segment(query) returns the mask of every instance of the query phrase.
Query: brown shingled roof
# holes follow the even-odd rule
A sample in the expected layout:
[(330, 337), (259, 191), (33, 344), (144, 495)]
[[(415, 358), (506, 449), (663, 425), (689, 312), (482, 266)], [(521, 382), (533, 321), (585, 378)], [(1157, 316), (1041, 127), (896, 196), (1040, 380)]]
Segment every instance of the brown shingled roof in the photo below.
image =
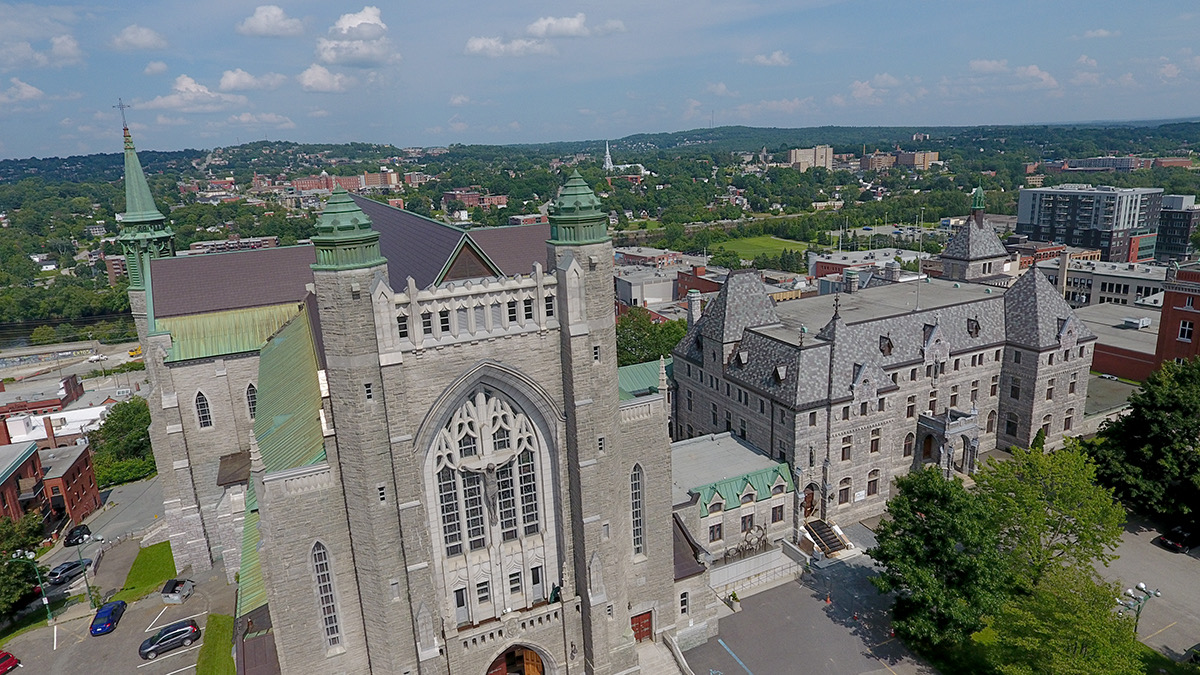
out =
[(306, 285), (313, 282), (311, 266), (315, 261), (315, 249), (310, 245), (306, 245), (156, 259), (151, 262), (151, 288), (154, 316), (161, 318), (303, 301), (307, 293)]
[(479, 228), (470, 230), (468, 234), (486, 253), (491, 260), (507, 275), (522, 274), (529, 274), (535, 261), (546, 265), (547, 253), (546, 241), (550, 238), (550, 224), (534, 224), (532, 225)]

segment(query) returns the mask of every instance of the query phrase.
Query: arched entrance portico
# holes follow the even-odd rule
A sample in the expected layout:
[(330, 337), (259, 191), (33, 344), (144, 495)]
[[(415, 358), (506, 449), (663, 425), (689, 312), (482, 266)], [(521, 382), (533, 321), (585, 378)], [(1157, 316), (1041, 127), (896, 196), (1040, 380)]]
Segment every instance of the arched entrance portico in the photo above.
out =
[(515, 645), (498, 656), (488, 668), (485, 675), (552, 675), (554, 670), (548, 666), (539, 653), (530, 647), (522, 645)]

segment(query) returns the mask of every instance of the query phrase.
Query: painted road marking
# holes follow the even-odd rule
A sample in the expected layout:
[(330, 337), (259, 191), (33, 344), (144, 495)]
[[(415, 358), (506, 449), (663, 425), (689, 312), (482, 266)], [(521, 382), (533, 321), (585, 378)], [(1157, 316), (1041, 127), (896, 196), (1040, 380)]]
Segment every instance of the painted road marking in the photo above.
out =
[(149, 660), (145, 663), (137, 666), (139, 669), (159, 663), (161, 660), (186, 653), (192, 651), (201, 647), (203, 643), (199, 642), (192, 646), (157, 658), (153, 660)]
[(725, 649), (746, 672), (749, 675), (753, 675), (752, 671), (748, 668), (740, 658), (726, 645), (722, 639), (718, 639), (718, 643)]
[(53, 651), (57, 651), (58, 631), (58, 627), (56, 624), (54, 627), (54, 632)]
[(196, 665), (191, 665), (183, 668), (172, 671), (165, 675), (175, 675), (182, 672), (196, 668)]
[(148, 633), (153, 631), (155, 627), (155, 624), (167, 610), (169, 608), (164, 606), (160, 612), (151, 623), (145, 631)]
[(1174, 621), (1169, 624), (1161, 629), (1145, 637), (1140, 639), (1144, 641), (1149, 639), (1174, 626), (1177, 622)]
[[(175, 623), (179, 621), (183, 621), (194, 618), (198, 617), (203, 616), (209, 612), (207, 610), (196, 614), (179, 619), (171, 621), (170, 623)], [(152, 621), (151, 627), (144, 632), (150, 632), (156, 628), (160, 627), (162, 626), (155, 626)], [(154, 620), (157, 621), (160, 616), (165, 612), (167, 608), (164, 608), (163, 612), (160, 612), (159, 616)], [(162, 625), (168, 625), (167, 623)]]

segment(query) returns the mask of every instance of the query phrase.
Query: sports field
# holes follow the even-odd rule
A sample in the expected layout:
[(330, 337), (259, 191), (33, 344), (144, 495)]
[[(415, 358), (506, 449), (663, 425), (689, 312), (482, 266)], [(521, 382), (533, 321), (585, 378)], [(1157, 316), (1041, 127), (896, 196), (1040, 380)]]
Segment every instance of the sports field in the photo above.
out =
[(731, 239), (714, 245), (713, 248), (722, 247), (728, 251), (734, 251), (743, 259), (750, 260), (763, 253), (773, 256), (777, 256), (785, 249), (796, 251), (802, 251), (809, 247), (807, 243), (777, 238), (770, 235), (763, 235), (755, 237), (738, 239)]

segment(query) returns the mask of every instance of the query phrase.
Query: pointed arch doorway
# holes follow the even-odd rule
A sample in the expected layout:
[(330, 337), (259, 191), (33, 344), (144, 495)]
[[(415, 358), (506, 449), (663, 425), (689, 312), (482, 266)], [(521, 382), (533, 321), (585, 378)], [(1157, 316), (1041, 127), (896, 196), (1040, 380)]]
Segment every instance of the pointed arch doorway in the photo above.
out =
[(516, 645), (498, 656), (488, 668), (485, 675), (544, 675), (546, 671), (544, 663), (538, 653), (532, 649), (520, 645)]

